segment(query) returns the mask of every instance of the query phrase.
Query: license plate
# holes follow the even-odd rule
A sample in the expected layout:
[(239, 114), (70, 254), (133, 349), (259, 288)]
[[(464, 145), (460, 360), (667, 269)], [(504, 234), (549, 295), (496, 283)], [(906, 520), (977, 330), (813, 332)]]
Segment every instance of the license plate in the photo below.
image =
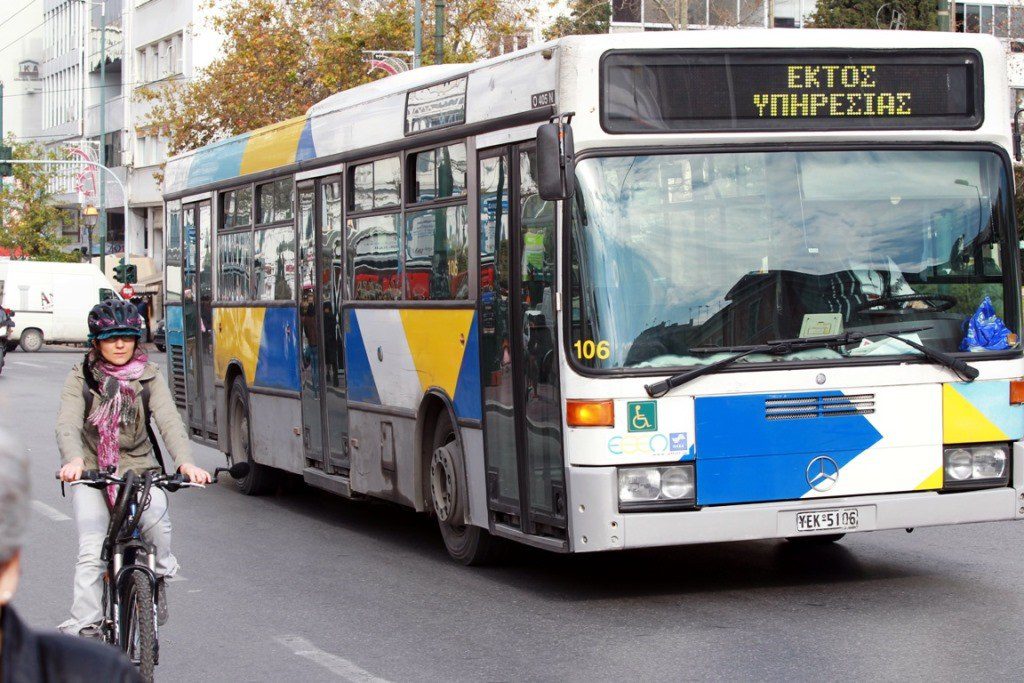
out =
[(801, 512), (796, 513), (796, 532), (812, 532), (832, 530), (856, 530), (859, 526), (859, 512), (857, 508), (841, 508), (843, 509), (820, 510)]

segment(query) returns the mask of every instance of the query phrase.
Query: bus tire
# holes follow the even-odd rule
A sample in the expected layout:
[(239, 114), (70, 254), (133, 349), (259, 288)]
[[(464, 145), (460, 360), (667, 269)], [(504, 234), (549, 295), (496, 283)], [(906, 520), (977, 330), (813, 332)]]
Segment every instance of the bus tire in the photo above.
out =
[(274, 488), (274, 474), (271, 468), (255, 463), (251, 451), (251, 430), (248, 392), (243, 379), (240, 375), (234, 378), (229, 399), (229, 448), (232, 462), (248, 462), (250, 466), (249, 474), (235, 482), (239, 490), (245, 495), (253, 496), (266, 494)]
[(844, 533), (830, 534), (806, 536), (786, 537), (787, 542), (797, 547), (813, 547), (829, 545), (837, 542), (846, 536), (845, 532)]
[(439, 415), (434, 432), (430, 459), (427, 475), (430, 479), (431, 502), (447, 552), (455, 560), (467, 566), (475, 566), (493, 563), (499, 560), (502, 554), (503, 541), (495, 538), (485, 529), (466, 523), (466, 514), (468, 510), (468, 492), (466, 484), (464, 455), (449, 413), (445, 410)]
[(30, 328), (23, 331), (20, 338), (20, 346), (23, 351), (28, 352), (38, 352), (44, 347), (44, 340), (42, 332), (35, 328)]

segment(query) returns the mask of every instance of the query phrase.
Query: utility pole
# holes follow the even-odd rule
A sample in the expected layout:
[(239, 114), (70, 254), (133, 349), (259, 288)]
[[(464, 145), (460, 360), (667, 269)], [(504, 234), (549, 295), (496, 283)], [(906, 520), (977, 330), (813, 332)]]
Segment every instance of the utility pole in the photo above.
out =
[(422, 0), (415, 0), (414, 5), (414, 55), (413, 68), (419, 68), (422, 63)]
[(688, 30), (688, 0), (677, 0), (676, 7), (678, 30)]
[(937, 0), (937, 27), (939, 31), (950, 31), (949, 0)]
[[(100, 85), (99, 94), (100, 98), (99, 115), (100, 138), (99, 153), (99, 167), (106, 167), (106, 111), (106, 42), (105, 38), (106, 30), (106, 1), (100, 1), (101, 15), (100, 38)], [(107, 217), (106, 180), (100, 173), (100, 214), (99, 219), (100, 263), (100, 270), (105, 274), (105, 260), (107, 244)], [(125, 196), (124, 201), (127, 205), (127, 197)]]
[(445, 0), (435, 0), (435, 30), (434, 34), (435, 60), (435, 64), (443, 64), (443, 32), (444, 20)]

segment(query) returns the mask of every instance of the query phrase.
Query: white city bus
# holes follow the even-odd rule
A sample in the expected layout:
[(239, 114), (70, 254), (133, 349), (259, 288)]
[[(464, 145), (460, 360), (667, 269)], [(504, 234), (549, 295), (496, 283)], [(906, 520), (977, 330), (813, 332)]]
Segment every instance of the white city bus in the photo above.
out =
[[(337, 94), (298, 118), (173, 158), (166, 169), (167, 224), (181, 227), (182, 243), (172, 245), (183, 275), (167, 289), (181, 292), (181, 342), (168, 344), (193, 436), (256, 465), (241, 486), (246, 493), (265, 491), (282, 469), (330, 491), (384, 498), (436, 516), (449, 552), (464, 563), (485, 561), (502, 538), (567, 553), (774, 537), (825, 543), (850, 533), (1024, 517), (1024, 410), (1019, 253), (1013, 210), (1011, 113), (1001, 45), (993, 38), (946, 33), (743, 30), (571, 37), (475, 64), (427, 67)], [(979, 339), (977, 310), (992, 305)]]

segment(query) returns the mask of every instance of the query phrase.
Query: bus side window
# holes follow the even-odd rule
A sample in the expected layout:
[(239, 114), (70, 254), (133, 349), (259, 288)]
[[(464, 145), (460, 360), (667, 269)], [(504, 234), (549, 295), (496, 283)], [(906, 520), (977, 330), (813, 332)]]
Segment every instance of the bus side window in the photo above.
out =
[(99, 301), (101, 302), (116, 299), (117, 297), (114, 291), (110, 289), (106, 288), (99, 288)]

